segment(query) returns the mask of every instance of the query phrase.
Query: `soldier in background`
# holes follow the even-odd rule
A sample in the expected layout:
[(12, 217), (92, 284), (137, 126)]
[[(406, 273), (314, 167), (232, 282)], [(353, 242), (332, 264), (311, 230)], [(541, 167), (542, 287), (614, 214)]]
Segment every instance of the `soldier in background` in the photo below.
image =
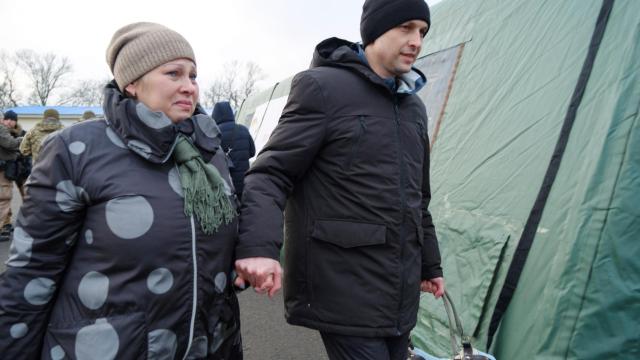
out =
[[(5, 178), (5, 170), (8, 161), (12, 161), (17, 159), (19, 152), (19, 148), (22, 137), (14, 138), (6, 126), (0, 126), (0, 242), (8, 241), (11, 237), (12, 230), (11, 215), (12, 181)], [(12, 111), (7, 111), (3, 116), (3, 124), (7, 118), (17, 120), (17, 114)]]
[(88, 120), (89, 120), (96, 117), (96, 115), (93, 111), (89, 110), (88, 110), (83, 113), (81, 118), (77, 121), (80, 122)]
[(24, 140), (20, 145), (20, 152), (25, 156), (32, 156), (32, 163), (35, 165), (43, 140), (50, 134), (58, 130), (64, 128), (60, 121), (58, 111), (54, 109), (46, 109), (43, 114), (43, 120), (39, 122), (25, 135)]
[[(21, 197), (24, 197), (24, 184), (30, 173), (31, 169), (31, 157), (19, 154), (16, 160), (7, 161), (5, 175), (7, 179), (15, 182), (19, 190)], [(3, 125), (8, 128), (9, 131), (14, 138), (23, 138), (27, 132), (18, 124), (18, 115), (13, 111), (10, 110), (4, 113)]]

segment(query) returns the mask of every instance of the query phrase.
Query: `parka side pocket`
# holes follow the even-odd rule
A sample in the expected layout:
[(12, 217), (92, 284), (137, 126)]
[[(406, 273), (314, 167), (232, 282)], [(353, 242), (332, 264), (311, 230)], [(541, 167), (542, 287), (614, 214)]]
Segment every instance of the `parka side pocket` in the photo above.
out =
[(320, 219), (315, 222), (311, 237), (317, 240), (324, 241), (345, 248), (350, 248), (362, 246), (385, 244), (386, 240), (386, 226), (381, 224), (363, 223), (340, 220)]
[(327, 219), (317, 219), (314, 224), (309, 245), (310, 256), (307, 265), (308, 279), (311, 295), (309, 309), (318, 320), (338, 326), (373, 327), (384, 329), (394, 328), (397, 315), (398, 295), (397, 286), (399, 282), (400, 265), (398, 257), (389, 256), (389, 252), (394, 250), (387, 244), (387, 228), (384, 224), (366, 223), (349, 220)]

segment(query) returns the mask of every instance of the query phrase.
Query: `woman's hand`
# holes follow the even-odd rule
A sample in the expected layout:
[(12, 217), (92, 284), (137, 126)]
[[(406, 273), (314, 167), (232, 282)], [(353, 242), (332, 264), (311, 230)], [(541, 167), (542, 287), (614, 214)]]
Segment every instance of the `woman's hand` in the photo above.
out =
[(238, 276), (234, 282), (236, 286), (243, 287), (246, 280), (254, 287), (257, 293), (268, 293), (269, 297), (273, 297), (281, 287), (282, 283), (282, 269), (278, 261), (270, 258), (258, 257), (240, 259), (235, 261), (236, 272)]

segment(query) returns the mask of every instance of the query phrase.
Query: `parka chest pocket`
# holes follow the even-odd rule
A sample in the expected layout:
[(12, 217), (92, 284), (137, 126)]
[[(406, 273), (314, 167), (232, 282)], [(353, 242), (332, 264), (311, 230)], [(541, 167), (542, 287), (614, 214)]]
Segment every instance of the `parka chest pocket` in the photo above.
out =
[(355, 133), (353, 138), (351, 147), (346, 163), (347, 169), (351, 169), (352, 165), (358, 154), (362, 145), (365, 136), (367, 131), (367, 125), (365, 121), (365, 117), (361, 115), (357, 117), (357, 120), (355, 126)]
[(373, 173), (377, 173), (381, 164), (395, 164), (397, 160), (396, 146), (397, 148), (396, 121), (389, 117), (367, 114), (357, 114), (353, 115), (337, 116), (328, 128), (328, 145), (323, 150), (328, 162), (339, 166), (342, 173), (351, 176), (367, 176)]

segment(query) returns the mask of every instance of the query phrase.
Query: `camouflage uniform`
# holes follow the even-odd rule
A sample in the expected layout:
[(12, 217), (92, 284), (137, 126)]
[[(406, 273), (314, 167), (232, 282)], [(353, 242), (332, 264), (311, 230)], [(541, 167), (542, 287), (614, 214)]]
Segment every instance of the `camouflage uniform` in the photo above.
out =
[[(12, 186), (12, 182), (5, 178), (4, 173), (4, 165), (6, 161), (15, 160), (18, 154), (18, 148), (20, 144), (20, 138), (14, 138), (7, 127), (0, 125), (0, 161), (3, 165), (0, 169), (0, 228), (3, 229), (11, 224), (11, 216), (10, 212), (11, 208)], [(9, 239), (5, 235), (0, 241), (5, 241)]]
[(25, 156), (32, 156), (32, 160), (35, 165), (38, 155), (43, 141), (47, 136), (53, 132), (63, 128), (63, 126), (58, 119), (48, 118), (40, 122), (26, 134), (20, 146), (20, 152)]

